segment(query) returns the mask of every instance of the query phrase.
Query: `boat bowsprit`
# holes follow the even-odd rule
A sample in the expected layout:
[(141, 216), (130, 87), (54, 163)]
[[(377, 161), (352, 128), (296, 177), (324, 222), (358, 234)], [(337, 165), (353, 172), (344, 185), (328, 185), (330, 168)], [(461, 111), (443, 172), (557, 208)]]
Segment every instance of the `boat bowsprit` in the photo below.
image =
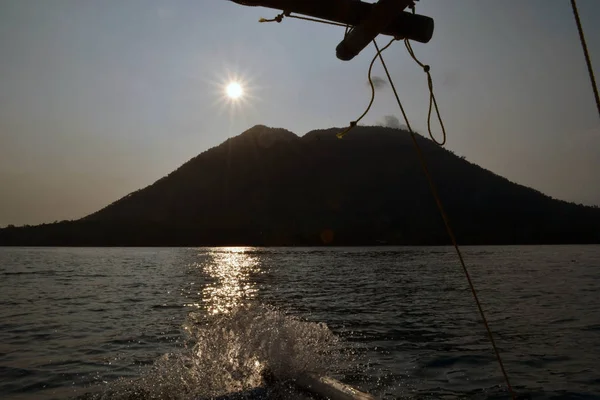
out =
[(315, 374), (306, 373), (294, 379), (286, 381), (281, 381), (267, 380), (267, 385), (242, 392), (233, 393), (218, 397), (212, 400), (264, 400), (277, 397), (277, 393), (285, 392), (289, 394), (289, 398), (298, 399), (318, 399), (341, 400), (375, 400), (375, 397), (367, 393), (361, 391), (354, 387), (328, 376), (319, 376)]

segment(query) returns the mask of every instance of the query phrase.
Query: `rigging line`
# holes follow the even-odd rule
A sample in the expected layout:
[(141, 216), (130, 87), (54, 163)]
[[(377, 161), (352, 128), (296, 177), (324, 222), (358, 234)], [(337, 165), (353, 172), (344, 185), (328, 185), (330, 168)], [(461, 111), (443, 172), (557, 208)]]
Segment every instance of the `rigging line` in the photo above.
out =
[(343, 131), (338, 133), (336, 136), (340, 139), (342, 138), (352, 129), (364, 118), (371, 108), (373, 104), (375, 96), (375, 86), (372, 80), (372, 70), (375, 62), (382, 52), (392, 45), (395, 40), (396, 39), (392, 39), (388, 44), (381, 49), (382, 50), (377, 49), (377, 54), (373, 58), (370, 64), (368, 71), (368, 79), (371, 89), (371, 96), (370, 101), (364, 112), (355, 120), (350, 122), (349, 126)]
[[(427, 76), (428, 86), (430, 96), (429, 97), (429, 103), (427, 125), (429, 135), (433, 142), (441, 146), (445, 144), (447, 139), (446, 130), (440, 113), (435, 95), (433, 91), (433, 80), (430, 71), (430, 66), (423, 63), (415, 56), (414, 51), (408, 39), (404, 39), (404, 43), (407, 50), (412, 59), (423, 69)], [(442, 140), (439, 141), (433, 136), (431, 128), (431, 123), (432, 109), (435, 108), (435, 111), (442, 130)]]
[(490, 327), (479, 299), (474, 285), (472, 281), (465, 262), (446, 213), (444, 209), (439, 195), (428, 168), (427, 163), (421, 148), (411, 127), (406, 113), (398, 94), (384, 59), (375, 40), (372, 40), (378, 52), (378, 56), (382, 64), (395, 97), (404, 118), (422, 167), (435, 200), (439, 211), (443, 219), (448, 234), (454, 247), (474, 298), (480, 315), (484, 324), (508, 389), (513, 400), (517, 399), (504, 366), (501, 355), (493, 337), (492, 331)]
[(319, 19), (294, 15), (289, 12), (284, 12), (279, 14), (275, 17), (271, 19), (260, 18), (258, 21), (262, 23), (267, 22), (276, 22), (281, 23), (284, 17), (293, 18), (303, 20), (320, 23), (343, 27), (347, 28), (349, 26), (346, 24), (338, 23), (336, 22)]
[(332, 25), (336, 26), (347, 27), (347, 25), (345, 24), (319, 19), (294, 15), (287, 15), (288, 17), (303, 20), (320, 23)]
[(594, 93), (596, 103), (598, 111), (600, 117), (600, 97), (595, 79), (594, 72), (592, 67), (591, 60), (588, 50), (585, 38), (576, 3), (576, 0), (571, 0), (571, 5), (578, 31), (581, 44), (584, 54), (591, 83), (592, 88)]

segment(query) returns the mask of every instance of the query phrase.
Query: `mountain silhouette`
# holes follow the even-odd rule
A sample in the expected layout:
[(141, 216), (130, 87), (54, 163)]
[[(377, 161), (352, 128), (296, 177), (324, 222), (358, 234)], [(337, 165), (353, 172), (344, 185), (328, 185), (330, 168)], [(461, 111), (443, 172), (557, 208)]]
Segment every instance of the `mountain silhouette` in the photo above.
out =
[[(289, 131), (258, 125), (197, 156), (148, 187), (134, 192), (82, 219), (35, 226), (5, 228), (0, 230), (0, 245), (176, 246), (251, 245), (374, 245), (380, 244), (419, 245), (450, 244), (444, 226), (413, 146), (409, 133), (400, 129), (358, 126), (341, 140), (335, 137), (340, 128), (312, 131), (301, 137)], [(419, 135), (418, 139), (458, 240), (462, 244), (543, 244), (600, 242), (600, 209), (556, 200), (537, 191), (511, 182), (462, 158)]]

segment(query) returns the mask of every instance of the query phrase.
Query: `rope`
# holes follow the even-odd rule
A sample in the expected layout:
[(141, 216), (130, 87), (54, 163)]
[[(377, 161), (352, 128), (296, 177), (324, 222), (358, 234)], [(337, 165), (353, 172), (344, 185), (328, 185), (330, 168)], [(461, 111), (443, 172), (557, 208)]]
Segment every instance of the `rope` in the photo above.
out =
[(375, 95), (375, 88), (374, 84), (372, 80), (372, 69), (375, 62), (382, 52), (392, 45), (395, 40), (396, 39), (392, 39), (388, 44), (381, 49), (382, 50), (377, 49), (377, 53), (372, 60), (369, 67), (368, 72), (368, 78), (371, 89), (371, 96), (370, 101), (364, 112), (355, 120), (350, 122), (349, 127), (343, 131), (338, 133), (337, 137), (341, 139), (362, 120), (371, 108), (374, 101)]
[(270, 22), (274, 22), (281, 23), (284, 17), (292, 18), (314, 22), (343, 27), (347, 28), (348, 25), (331, 21), (301, 16), (293, 15), (289, 12), (284, 12), (271, 19), (260, 18), (259, 21), (261, 23)]
[[(439, 211), (442, 217), (448, 234), (459, 259), (462, 268), (488, 335), (508, 389), (513, 400), (518, 400), (512, 387), (499, 350), (496, 344), (490, 327), (481, 304), (455, 236), (431, 175), (425, 158), (411, 126), (382, 54), (396, 39), (392, 39), (387, 45), (380, 49), (375, 40), (373, 42), (377, 52), (369, 67), (368, 76), (372, 92), (370, 101), (366, 109), (361, 116), (351, 123), (347, 129), (337, 134), (337, 138), (341, 138), (347, 133), (366, 115), (372, 106), (375, 95), (375, 90), (371, 76), (372, 68), (376, 59), (379, 57), (399, 107), (401, 111), (425, 175)], [(405, 38), (405, 45), (409, 53), (415, 62), (423, 68), (427, 75), (428, 85), (430, 92), (430, 102), (428, 116), (428, 128), (431, 139), (438, 145), (443, 145), (446, 141), (446, 132), (433, 91), (433, 83), (430, 72), (430, 67), (420, 62), (415, 55), (409, 41)], [(345, 27), (348, 29), (347, 25), (334, 22), (305, 17), (293, 16), (285, 12), (268, 21), (262, 17), (258, 22), (281, 22), (285, 16), (310, 21)], [(434, 106), (443, 132), (443, 138), (440, 143), (433, 137), (430, 125), (431, 113)], [(413, 14), (416, 10), (411, 6)], [(600, 100), (598, 104), (600, 114)], [(588, 49), (584, 48), (586, 53)]]
[(399, 107), (403, 115), (423, 170), (425, 174), (439, 211), (443, 219), (448, 234), (458, 256), (463, 271), (465, 275), (479, 312), (484, 324), (503, 375), (507, 386), (513, 400), (517, 399), (504, 366), (499, 350), (496, 344), (490, 327), (479, 299), (474, 285), (472, 281), (465, 262), (446, 213), (443, 207), (441, 200), (429, 171), (425, 157), (413, 131), (386, 64), (377, 44), (375, 40), (373, 42), (378, 52), (378, 54)]
[(332, 25), (337, 26), (346, 27), (347, 25), (345, 24), (319, 19), (294, 15), (289, 15), (290, 18), (293, 18), (303, 20), (320, 23)]
[(571, 4), (574, 16), (578, 30), (580, 40), (587, 66), (588, 71), (590, 78), (591, 84), (594, 94), (596, 103), (598, 111), (600, 117), (600, 97), (595, 79), (590, 57), (586, 43), (585, 37), (579, 16), (575, 0), (571, 0)]
[[(416, 63), (423, 69), (427, 76), (428, 85), (429, 91), (429, 105), (427, 123), (428, 132), (431, 139), (437, 144), (441, 146), (445, 144), (447, 139), (445, 127), (441, 116), (439, 110), (438, 106), (433, 90), (433, 80), (431, 76), (430, 70), (430, 66), (423, 63), (415, 56), (414, 51), (408, 39), (404, 39), (405, 46), (409, 54)], [(434, 137), (431, 128), (431, 117), (433, 108), (435, 108), (435, 111), (442, 130), (442, 141), (437, 141)]]
[[(427, 123), (428, 131), (429, 135), (433, 142), (441, 146), (445, 145), (447, 137), (445, 128), (433, 90), (433, 80), (430, 73), (430, 66), (424, 64), (416, 57), (409, 41), (405, 38), (404, 42), (409, 54), (413, 59), (424, 71), (427, 75), (428, 86), (430, 95), (429, 98), (429, 105)], [(284, 12), (271, 19), (260, 18), (259, 22), (274, 22), (281, 23), (284, 17), (294, 18), (308, 21), (315, 22), (337, 26), (341, 26), (345, 28), (345, 35), (347, 35), (349, 30), (349, 25), (325, 20), (293, 15), (289, 12)], [(349, 127), (336, 135), (341, 138), (349, 132), (369, 111), (373, 103), (375, 95), (375, 89), (371, 77), (372, 67), (379, 54), (376, 54), (370, 65), (368, 76), (370, 85), (372, 90), (371, 99), (368, 106), (362, 115), (356, 120), (351, 122)], [(431, 128), (431, 121), (432, 111), (434, 108), (442, 130), (442, 140), (438, 141), (433, 135)], [(384, 47), (381, 51), (383, 51), (391, 45), (395, 39), (392, 39), (388, 45)], [(414, 15), (415, 12), (414, 2), (411, 8)]]

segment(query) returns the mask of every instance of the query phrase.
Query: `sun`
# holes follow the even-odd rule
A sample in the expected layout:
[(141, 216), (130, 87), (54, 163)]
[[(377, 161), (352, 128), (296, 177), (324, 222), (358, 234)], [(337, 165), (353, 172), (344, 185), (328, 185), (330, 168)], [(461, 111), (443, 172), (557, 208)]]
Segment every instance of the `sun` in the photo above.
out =
[(241, 84), (235, 81), (233, 81), (226, 85), (226, 93), (229, 98), (233, 100), (239, 99), (242, 96), (244, 92), (243, 88)]
[(255, 84), (255, 80), (251, 79), (252, 74), (247, 71), (230, 71), (228, 67), (224, 66), (219, 73), (214, 76), (214, 79), (210, 79), (208, 82), (213, 88), (215, 96), (213, 106), (217, 107), (218, 116), (225, 112), (229, 115), (231, 121), (251, 114), (257, 111), (255, 107), (256, 103), (261, 100), (259, 95), (261, 88)]

